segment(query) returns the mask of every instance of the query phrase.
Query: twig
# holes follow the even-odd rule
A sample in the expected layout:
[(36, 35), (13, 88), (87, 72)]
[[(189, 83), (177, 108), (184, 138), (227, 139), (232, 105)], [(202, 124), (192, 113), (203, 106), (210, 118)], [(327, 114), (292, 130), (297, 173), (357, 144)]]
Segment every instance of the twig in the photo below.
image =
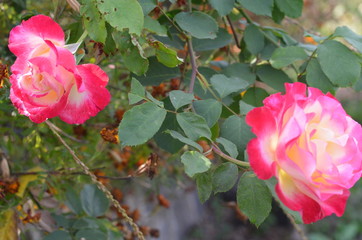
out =
[(49, 122), (55, 130), (63, 135), (68, 138), (72, 140), (73, 141), (80, 143), (86, 143), (86, 141), (82, 140), (80, 140), (66, 133), (54, 124), (50, 122)]
[(227, 22), (229, 23), (231, 30), (232, 31), (235, 43), (238, 48), (241, 49), (240, 43), (234, 27), (231, 21), (229, 16), (226, 16)]
[(102, 183), (97, 180), (97, 178), (90, 170), (80, 159), (73, 150), (58, 133), (51, 123), (47, 120), (44, 122), (47, 124), (58, 139), (65, 147), (73, 157), (76, 163), (80, 166), (84, 173), (88, 175), (91, 179), (93, 183), (97, 185), (97, 186), (101, 191), (105, 193), (106, 197), (110, 200), (113, 205), (119, 212), (123, 217), (125, 221), (129, 223), (138, 237), (139, 240), (145, 240), (143, 233), (140, 231), (137, 225), (133, 220), (133, 219), (128, 216), (125, 209), (121, 207), (120, 203), (115, 199), (111, 193)]
[(292, 216), (288, 213), (284, 211), (284, 212), (292, 224), (293, 226), (296, 230), (300, 236), (302, 240), (308, 240), (308, 238), (305, 234), (302, 228), (297, 224)]
[(218, 155), (226, 160), (227, 160), (238, 165), (242, 167), (245, 167), (250, 168), (250, 163), (241, 161), (231, 157), (232, 156), (227, 155), (221, 151), (215, 143), (212, 143), (212, 150)]
[(192, 69), (190, 81), (189, 88), (189, 93), (193, 93), (194, 89), (195, 79), (196, 79), (196, 75), (198, 72), (196, 60), (195, 53), (193, 49), (191, 37), (187, 39), (188, 49), (188, 53), (189, 51), (191, 65)]

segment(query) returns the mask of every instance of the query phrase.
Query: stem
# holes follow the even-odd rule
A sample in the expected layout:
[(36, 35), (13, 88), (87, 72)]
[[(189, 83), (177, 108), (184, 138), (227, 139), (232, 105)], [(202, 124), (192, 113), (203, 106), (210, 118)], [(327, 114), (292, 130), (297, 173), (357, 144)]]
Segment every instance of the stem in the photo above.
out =
[(166, 18), (171, 24), (171, 25), (175, 27), (178, 32), (185, 38), (187, 38), (187, 36), (174, 22), (163, 10), (162, 8), (163, 7), (157, 6), (158, 8), (163, 14)]
[(72, 140), (73, 141), (80, 143), (86, 143), (86, 141), (80, 140), (66, 133), (54, 124), (50, 122), (49, 122), (55, 130), (63, 135), (68, 138)]
[(236, 33), (235, 29), (231, 21), (229, 16), (226, 16), (227, 21), (229, 24), (232, 31), (235, 43), (238, 48), (241, 49), (241, 48), (238, 37)]
[(212, 150), (218, 155), (226, 160), (231, 162), (234, 163), (239, 166), (244, 167), (250, 168), (250, 163), (241, 161), (231, 157), (232, 156), (227, 155), (221, 151), (215, 143), (212, 143)]
[(189, 88), (189, 93), (193, 93), (194, 89), (194, 87), (197, 71), (198, 73), (197, 67), (198, 69), (196, 61), (195, 53), (193, 49), (191, 37), (187, 39), (188, 49), (189, 52), (191, 65), (192, 69), (190, 81)]
[(297, 224), (292, 216), (288, 213), (284, 211), (284, 212), (292, 224), (293, 226), (296, 230), (300, 236), (302, 240), (308, 240), (308, 238), (305, 234), (302, 228)]
[(97, 179), (97, 178), (90, 170), (80, 159), (73, 150), (58, 133), (51, 123), (47, 119), (45, 122), (56, 136), (58, 139), (65, 147), (73, 157), (74, 161), (80, 166), (84, 173), (90, 177), (93, 183), (97, 185), (97, 186), (101, 191), (105, 193), (106, 197), (110, 200), (113, 205), (119, 212), (122, 215), (126, 222), (128, 222), (133, 229), (134, 231), (137, 235), (139, 240), (145, 240), (143, 233), (141, 232), (136, 224), (133, 220), (133, 219), (128, 216), (125, 209), (121, 207), (120, 203), (116, 200), (114, 198), (110, 191), (100, 182)]

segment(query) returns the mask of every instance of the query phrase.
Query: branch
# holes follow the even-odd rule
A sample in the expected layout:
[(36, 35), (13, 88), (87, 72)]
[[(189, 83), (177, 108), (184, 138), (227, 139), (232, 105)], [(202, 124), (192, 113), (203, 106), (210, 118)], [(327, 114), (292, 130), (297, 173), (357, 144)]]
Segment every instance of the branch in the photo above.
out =
[(226, 160), (231, 162), (234, 163), (239, 166), (244, 167), (250, 168), (250, 163), (242, 161), (236, 159), (231, 157), (232, 156), (227, 155), (220, 150), (218, 146), (214, 143), (212, 143), (212, 150), (218, 155)]
[(195, 53), (193, 49), (191, 37), (187, 39), (188, 49), (189, 52), (191, 65), (192, 69), (190, 81), (189, 88), (189, 93), (193, 93), (194, 89), (194, 86), (197, 73), (198, 73), (198, 69), (196, 61)]
[(296, 230), (300, 236), (302, 240), (308, 240), (308, 239), (303, 230), (295, 221), (294, 219), (290, 214), (283, 210), (286, 215), (292, 224), (293, 226)]
[(49, 121), (50, 120), (46, 120), (45, 122), (56, 136), (58, 139), (60, 141), (73, 157), (74, 161), (78, 164), (86, 175), (90, 176), (91, 179), (93, 183), (97, 185), (97, 186), (101, 191), (105, 193), (106, 197), (110, 200), (113, 205), (119, 212), (123, 217), (132, 227), (134, 231), (137, 235), (139, 240), (145, 240), (143, 233), (140, 231), (137, 225), (133, 220), (133, 219), (128, 216), (125, 209), (121, 207), (120, 203), (116, 200), (110, 192), (102, 183), (97, 180), (97, 178), (90, 170), (80, 159), (76, 154), (74, 151), (65, 141), (59, 134), (53, 126)]
[(235, 43), (238, 48), (241, 49), (240, 43), (234, 27), (231, 21), (229, 16), (226, 16), (227, 22), (229, 23), (231, 30), (232, 31)]
[(70, 139), (73, 141), (80, 143), (87, 143), (87, 141), (81, 140), (74, 137), (66, 133), (54, 124), (50, 122), (49, 122), (48, 126), (50, 123), (54, 129), (61, 134)]

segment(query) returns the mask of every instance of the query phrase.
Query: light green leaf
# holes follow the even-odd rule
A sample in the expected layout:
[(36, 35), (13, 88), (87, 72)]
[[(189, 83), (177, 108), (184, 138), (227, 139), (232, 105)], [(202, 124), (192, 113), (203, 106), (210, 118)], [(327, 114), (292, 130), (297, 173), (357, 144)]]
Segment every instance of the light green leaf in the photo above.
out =
[(232, 142), (236, 145), (239, 152), (239, 153), (243, 153), (245, 149), (248, 142), (253, 138), (254, 138), (254, 134), (251, 132), (251, 128), (246, 124), (245, 119), (244, 117), (239, 117), (235, 115), (231, 116), (225, 120), (221, 127), (221, 132), (220, 136)]
[(123, 146), (132, 146), (142, 144), (151, 138), (160, 128), (164, 120), (167, 113), (165, 109), (158, 107), (156, 104), (149, 102), (136, 106), (129, 110), (125, 113), (121, 122), (119, 126), (119, 138)]
[(255, 55), (262, 51), (265, 45), (265, 38), (261, 31), (258, 27), (253, 24), (249, 24), (246, 28), (244, 32), (244, 36), (243, 39), (245, 43), (247, 48), (250, 52), (251, 53)]
[(271, 66), (266, 64), (267, 65), (259, 65), (257, 68), (257, 75), (261, 81), (262, 81), (270, 86), (276, 90), (280, 91), (284, 91), (284, 84), (292, 82), (292, 80), (281, 70), (275, 69)]
[(189, 12), (181, 12), (177, 14), (174, 18), (174, 19), (179, 26), (185, 31), (189, 33), (194, 37), (201, 39), (212, 39), (216, 38), (216, 35), (218, 31), (218, 26), (216, 21), (210, 16), (202, 12), (195, 11), (191, 13)]
[(211, 161), (202, 154), (196, 151), (189, 151), (184, 153), (181, 157), (181, 161), (184, 165), (186, 174), (191, 177), (198, 173), (202, 173), (208, 171), (211, 165)]
[(290, 17), (293, 18), (297, 18), (301, 16), (303, 7), (303, 0), (275, 0), (275, 3), (278, 7), (285, 15)]
[(204, 118), (194, 113), (190, 112), (184, 112), (176, 115), (176, 117), (177, 121), (187, 136), (194, 141), (199, 139), (201, 137), (205, 137), (209, 139), (211, 138), (211, 132)]
[(332, 40), (328, 40), (318, 46), (317, 51), (317, 57), (322, 69), (325, 74), (334, 85), (341, 87), (345, 87), (352, 86), (358, 79), (360, 75), (361, 70), (361, 66), (359, 58), (349, 49), (344, 45), (336, 41)]
[(201, 116), (205, 119), (209, 127), (213, 127), (220, 117), (222, 110), (222, 104), (219, 102), (213, 99), (205, 99), (207, 100), (203, 100), (195, 101), (193, 102), (193, 106), (195, 110), (196, 113)]
[(17, 223), (18, 217), (13, 209), (8, 209), (5, 211), (1, 212), (0, 217), (0, 239), (3, 240), (13, 240), (18, 239), (18, 232)]
[(221, 98), (223, 98), (234, 92), (240, 92), (240, 91), (245, 89), (249, 86), (248, 82), (239, 78), (237, 78), (233, 77), (229, 78), (222, 74), (216, 74), (211, 77), (211, 83), (214, 88), (219, 94)]
[(253, 12), (258, 15), (272, 16), (273, 0), (237, 0), (243, 7), (252, 12)]
[(99, 42), (105, 43), (107, 35), (107, 30), (105, 25), (105, 21), (103, 17), (98, 10), (97, 6), (96, 5), (96, 0), (92, 0), (88, 1), (84, 1), (85, 5), (81, 5), (80, 12), (81, 16), (82, 14), (84, 26), (88, 33), (88, 34), (94, 41)]
[(238, 175), (238, 168), (235, 164), (227, 162), (226, 162), (217, 167), (213, 173), (212, 178), (212, 182), (213, 190), (215, 194), (219, 192), (225, 192), (229, 190), (234, 186), (236, 181), (237, 181)]
[(213, 8), (215, 8), (218, 12), (220, 16), (224, 16), (229, 14), (232, 10), (234, 6), (235, 0), (209, 0), (209, 2)]
[(88, 216), (97, 217), (104, 215), (107, 210), (109, 206), (109, 202), (108, 200), (102, 191), (98, 189), (96, 185), (90, 184), (86, 184), (81, 191), (80, 196), (80, 198), (83, 210), (87, 213)]
[(123, 31), (124, 29), (128, 29), (129, 33), (133, 33), (139, 35), (140, 35), (143, 28), (144, 22), (144, 17), (142, 8), (137, 0), (121, 0), (113, 1), (97, 0), (97, 6), (99, 10), (105, 18), (110, 25), (119, 31)]
[(224, 138), (220, 137), (216, 139), (216, 142), (221, 144), (224, 148), (227, 153), (233, 158), (237, 158), (238, 154), (239, 154), (236, 145), (234, 143)]
[(270, 61), (271, 65), (275, 68), (279, 69), (283, 67), (287, 66), (293, 63), (298, 60), (303, 60), (307, 58), (308, 58), (308, 56), (304, 50), (303, 48), (295, 46), (289, 46), (287, 47), (277, 48), (272, 55)]
[(232, 37), (224, 28), (220, 28), (215, 39), (201, 39), (193, 38), (192, 41), (194, 51), (207, 51), (211, 50), (218, 49), (227, 45), (232, 41)]
[(173, 138), (178, 140), (182, 142), (195, 148), (201, 152), (201, 153), (203, 152), (203, 148), (197, 143), (196, 142), (191, 140), (191, 139), (185, 137), (179, 133), (175, 131), (172, 130), (168, 132), (170, 133), (170, 134)]
[(145, 89), (142, 85), (137, 79), (133, 78), (132, 77), (131, 85), (131, 89), (128, 95), (129, 103), (130, 105), (135, 104), (145, 99)]
[(174, 90), (170, 92), (169, 93), (169, 97), (172, 104), (175, 108), (176, 110), (183, 106), (190, 104), (194, 99), (194, 95), (189, 93), (185, 93), (184, 91), (178, 90)]
[(132, 72), (138, 75), (142, 75), (147, 71), (149, 64), (148, 59), (143, 58), (140, 53), (138, 48), (134, 46), (128, 48), (127, 51), (121, 53), (122, 58), (126, 67)]
[(212, 192), (212, 176), (208, 170), (207, 172), (201, 173), (199, 173), (195, 175), (197, 188), (198, 192), (198, 195), (201, 203), (203, 203), (207, 200), (208, 200)]
[(168, 48), (161, 42), (157, 41), (154, 41), (150, 43), (151, 46), (156, 49), (156, 56), (159, 62), (160, 62), (166, 66), (169, 67), (175, 67), (184, 61), (182, 59), (178, 58), (177, 53), (175, 50)]
[(325, 93), (329, 92), (333, 93), (335, 91), (333, 85), (328, 78), (324, 73), (322, 70), (320, 65), (317, 59), (311, 59), (309, 63), (308, 64), (306, 71), (306, 80), (309, 86), (314, 87), (315, 87), (321, 90)]
[(251, 222), (258, 227), (266, 218), (270, 213), (271, 209), (272, 197), (270, 192), (264, 181), (257, 178), (255, 176), (252, 172), (246, 172), (240, 179), (238, 184), (237, 195), (237, 203), (240, 210), (246, 215), (247, 215)]
[(362, 36), (357, 34), (351, 30), (351, 29), (346, 26), (341, 26), (343, 27), (337, 27), (333, 36), (338, 37), (342, 37), (344, 38), (361, 53), (362, 53)]
[(245, 115), (251, 110), (255, 107), (253, 106), (248, 104), (241, 100), (239, 102), (239, 107), (240, 113), (241, 115)]
[(145, 16), (144, 21), (144, 28), (148, 30), (149, 32), (154, 33), (160, 36), (167, 36), (167, 28), (163, 25), (161, 25), (158, 21), (154, 19), (149, 16)]

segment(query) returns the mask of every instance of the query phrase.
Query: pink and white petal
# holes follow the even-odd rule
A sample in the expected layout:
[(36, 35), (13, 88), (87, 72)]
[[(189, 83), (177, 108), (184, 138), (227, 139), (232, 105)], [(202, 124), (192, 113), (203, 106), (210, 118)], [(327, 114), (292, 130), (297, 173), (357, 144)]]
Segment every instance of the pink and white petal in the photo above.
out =
[(349, 190), (344, 190), (342, 194), (338, 195), (334, 195), (329, 198), (321, 203), (321, 206), (325, 216), (328, 216), (332, 214), (333, 213), (340, 217), (342, 216), (345, 210), (346, 205), (348, 198), (350, 194)]
[(274, 157), (269, 153), (265, 151), (265, 146), (264, 148), (263, 144), (268, 144), (267, 141), (263, 142), (261, 142), (259, 138), (255, 138), (250, 141), (249, 142), (247, 146), (247, 151), (249, 159), (250, 164), (255, 173), (258, 177), (259, 178), (265, 180), (270, 178), (274, 175), (275, 169), (275, 162), (273, 159)]
[(277, 132), (276, 120), (271, 111), (266, 107), (259, 107), (251, 110), (246, 116), (246, 123), (250, 126), (252, 127), (252, 131), (258, 138), (268, 136)]

